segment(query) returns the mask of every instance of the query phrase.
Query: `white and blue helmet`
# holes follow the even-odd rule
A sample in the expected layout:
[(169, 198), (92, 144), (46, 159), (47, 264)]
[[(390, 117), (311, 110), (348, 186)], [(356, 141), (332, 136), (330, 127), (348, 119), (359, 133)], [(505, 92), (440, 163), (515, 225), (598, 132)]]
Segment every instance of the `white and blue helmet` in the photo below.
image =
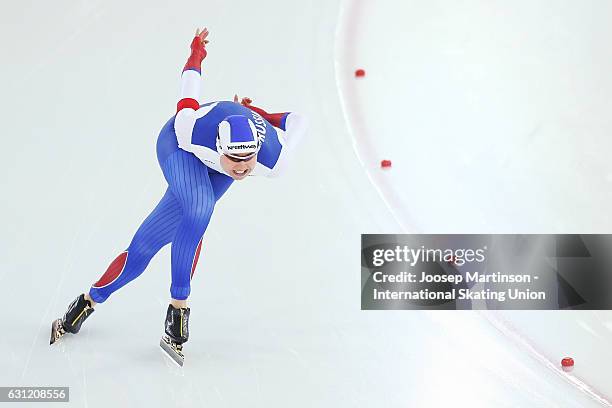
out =
[(261, 139), (253, 122), (245, 116), (239, 115), (232, 115), (226, 117), (219, 123), (218, 128), (216, 143), (218, 153), (231, 157), (244, 160), (255, 156), (261, 148)]

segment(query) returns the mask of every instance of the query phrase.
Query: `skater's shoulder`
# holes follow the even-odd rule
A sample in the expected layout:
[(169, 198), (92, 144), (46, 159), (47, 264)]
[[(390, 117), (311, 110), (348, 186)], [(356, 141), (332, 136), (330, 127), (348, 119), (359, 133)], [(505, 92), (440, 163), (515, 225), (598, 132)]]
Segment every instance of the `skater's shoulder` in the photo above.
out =
[(230, 101), (213, 101), (201, 104), (200, 103), (199, 109), (193, 113), (197, 118), (207, 116), (207, 119), (211, 119), (214, 117), (220, 116), (223, 118), (229, 115), (240, 114), (244, 114), (245, 108), (240, 105)]
[(226, 108), (224, 109), (231, 108), (240, 107), (241, 105), (237, 103), (230, 101), (222, 100), (218, 100), (220, 101), (212, 101), (205, 103), (200, 104), (200, 108), (205, 107), (213, 106), (220, 108)]
[(242, 113), (243, 114), (246, 112), (250, 112), (250, 110), (238, 103), (231, 101), (223, 100), (218, 101), (209, 102), (200, 105), (200, 109), (201, 108), (213, 107), (215, 111), (221, 111), (225, 112), (229, 114), (238, 114)]

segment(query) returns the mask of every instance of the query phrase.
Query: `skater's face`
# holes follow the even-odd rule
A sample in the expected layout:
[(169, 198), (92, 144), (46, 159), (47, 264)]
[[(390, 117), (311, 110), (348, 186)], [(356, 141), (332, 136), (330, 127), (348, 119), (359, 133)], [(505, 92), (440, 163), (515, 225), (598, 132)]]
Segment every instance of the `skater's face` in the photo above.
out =
[[(244, 159), (239, 159), (222, 154), (220, 157), (220, 162), (221, 166), (225, 172), (231, 176), (235, 180), (241, 180), (247, 177), (249, 173), (251, 173), (257, 162), (257, 155)], [(251, 156), (247, 154), (243, 156)]]

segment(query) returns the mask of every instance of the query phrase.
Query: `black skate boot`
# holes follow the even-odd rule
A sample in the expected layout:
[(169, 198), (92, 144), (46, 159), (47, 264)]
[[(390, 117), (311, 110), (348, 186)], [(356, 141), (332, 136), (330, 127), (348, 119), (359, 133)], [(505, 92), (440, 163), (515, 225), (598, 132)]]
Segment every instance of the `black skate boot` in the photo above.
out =
[(75, 334), (78, 333), (83, 323), (94, 311), (94, 310), (89, 301), (85, 299), (84, 294), (82, 294), (72, 302), (68, 307), (68, 309), (64, 315), (63, 318), (55, 320), (52, 325), (50, 344), (53, 344), (67, 332)]
[(182, 366), (184, 362), (184, 356), (182, 352), (182, 347), (183, 343), (187, 342), (189, 337), (188, 324), (190, 312), (190, 308), (174, 308), (171, 304), (168, 306), (165, 324), (165, 334), (160, 341), (160, 345), (165, 352), (180, 366)]

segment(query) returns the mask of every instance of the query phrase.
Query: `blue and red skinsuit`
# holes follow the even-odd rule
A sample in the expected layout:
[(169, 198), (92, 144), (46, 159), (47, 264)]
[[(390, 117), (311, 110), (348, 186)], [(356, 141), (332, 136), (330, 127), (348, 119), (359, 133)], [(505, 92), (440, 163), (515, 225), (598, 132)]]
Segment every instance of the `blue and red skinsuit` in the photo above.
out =
[[(233, 182), (232, 178), (207, 166), (192, 153), (178, 147), (175, 131), (175, 115), (165, 124), (160, 133), (157, 144), (158, 161), (168, 185), (166, 192), (155, 208), (139, 227), (127, 249), (116, 257), (99, 280), (91, 286), (89, 294), (96, 303), (102, 303), (113, 293), (140, 275), (145, 269), (155, 254), (164, 246), (172, 241), (171, 260), (171, 270), (172, 280), (170, 290), (173, 299), (184, 300), (190, 295), (191, 288), (190, 283), (198, 261), (202, 245), (202, 239), (211, 217), (215, 204), (224, 194)], [(270, 114), (256, 107), (246, 108), (242, 105), (230, 102), (219, 102), (216, 108), (217, 114), (213, 111), (206, 117), (199, 119), (204, 126), (214, 128), (227, 114), (242, 114), (253, 111), (262, 116), (269, 134), (268, 153), (261, 155), (258, 159), (276, 162), (281, 147), (275, 147), (274, 142), (279, 143), (273, 125), (283, 129), (287, 113)], [(183, 76), (193, 75), (194, 70), (199, 77), (201, 63), (206, 54), (204, 46), (196, 36), (191, 44), (192, 51), (183, 71)], [(177, 112), (187, 108), (196, 110), (200, 108), (197, 98), (182, 92), (182, 97), (177, 106)], [(197, 136), (194, 130), (194, 141)]]

